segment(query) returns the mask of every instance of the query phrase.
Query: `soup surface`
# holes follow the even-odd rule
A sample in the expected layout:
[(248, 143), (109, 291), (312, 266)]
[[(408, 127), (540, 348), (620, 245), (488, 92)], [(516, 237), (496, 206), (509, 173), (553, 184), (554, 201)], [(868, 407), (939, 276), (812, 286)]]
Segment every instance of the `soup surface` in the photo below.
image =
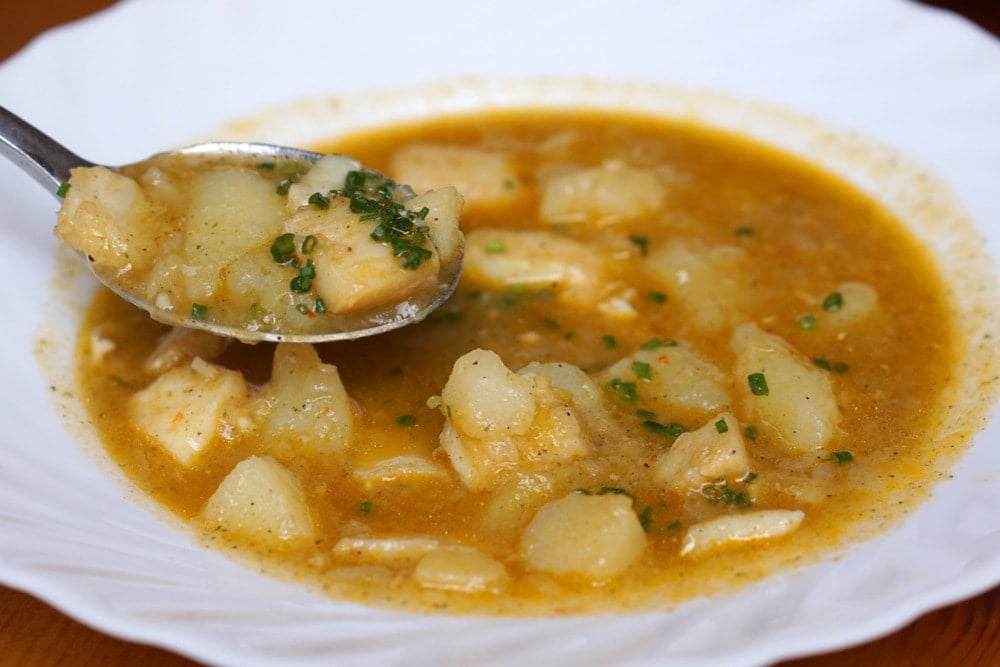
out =
[(932, 262), (896, 219), (876, 202), (811, 165), (738, 137), (664, 120), (613, 113), (527, 110), (445, 118), (348, 137), (322, 149), (348, 154), (420, 192), (454, 184), (464, 198), (465, 266), (456, 295), (425, 322), (380, 337), (322, 345), (246, 345), (160, 325), (105, 290), (98, 293), (79, 336), (78, 375), (92, 418), (113, 458), (138, 484), (218, 547), (251, 558), (259, 567), (321, 587), (332, 596), (405, 609), (509, 614), (568, 613), (665, 607), (692, 596), (718, 592), (797, 565), (880, 530), (923, 496), (928, 483), (946, 474), (936, 434), (955, 349), (949, 306)]

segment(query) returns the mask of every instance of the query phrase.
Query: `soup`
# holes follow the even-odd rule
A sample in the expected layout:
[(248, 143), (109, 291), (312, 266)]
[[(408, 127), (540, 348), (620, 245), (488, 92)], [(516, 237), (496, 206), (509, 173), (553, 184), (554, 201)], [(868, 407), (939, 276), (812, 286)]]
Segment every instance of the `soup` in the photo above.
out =
[(348, 154), (420, 192), (454, 184), (464, 198), (465, 265), (456, 295), (423, 323), (370, 339), (317, 345), (248, 345), (160, 325), (106, 291), (98, 292), (79, 335), (78, 376), (90, 414), (110, 454), (140, 487), (186, 521), (211, 545), (253, 560), (255, 566), (320, 587), (333, 597), (402, 609), (453, 613), (548, 614), (662, 608), (687, 598), (725, 590), (808, 561), (882, 529), (921, 498), (929, 483), (946, 474), (937, 433), (956, 348), (951, 311), (934, 264), (901, 224), (878, 203), (810, 164), (739, 137), (700, 127), (625, 113), (524, 110), (440, 118), (344, 138), (321, 149)]

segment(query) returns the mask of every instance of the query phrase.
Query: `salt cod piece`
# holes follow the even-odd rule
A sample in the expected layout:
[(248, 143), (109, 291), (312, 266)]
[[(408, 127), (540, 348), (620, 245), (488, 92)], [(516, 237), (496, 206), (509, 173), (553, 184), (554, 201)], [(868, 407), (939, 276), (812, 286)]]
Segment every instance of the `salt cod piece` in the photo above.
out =
[(471, 593), (486, 592), (496, 594), (504, 592), (509, 587), (509, 576), (503, 564), (476, 549), (465, 548), (448, 550), (434, 550), (422, 558), (415, 568), (412, 577), (417, 584), (425, 588)]
[(493, 351), (478, 349), (459, 357), (441, 394), (442, 408), (447, 418), (440, 437), (441, 448), (466, 486), (470, 488), (487, 488), (498, 483), (503, 472), (539, 463), (570, 460), (589, 455), (592, 450), (571, 403), (553, 389), (551, 379), (542, 375), (522, 376), (511, 371)]
[(681, 434), (669, 449), (657, 456), (653, 465), (653, 475), (660, 483), (673, 490), (683, 492), (699, 489), (702, 485), (721, 479), (731, 482), (746, 475), (751, 469), (751, 462), (744, 442), (740, 422), (729, 412), (718, 415), (698, 429)]
[(155, 257), (159, 229), (155, 224), (149, 224), (148, 220), (154, 213), (154, 207), (137, 182), (128, 177), (103, 167), (79, 167), (71, 170), (70, 185), (59, 212), (55, 233), (57, 238), (87, 257), (96, 268), (142, 269), (150, 265)]
[(239, 418), (239, 413), (249, 394), (248, 386), (240, 373), (196, 358), (188, 365), (175, 368), (161, 375), (147, 387), (130, 397), (127, 408), (133, 423), (184, 466), (193, 465), (199, 454), (233, 428)]
[(683, 556), (699, 556), (716, 552), (731, 546), (744, 546), (751, 542), (757, 542), (784, 536), (796, 530), (805, 518), (804, 512), (797, 510), (785, 510), (775, 509), (725, 515), (694, 524), (687, 530), (679, 553)]

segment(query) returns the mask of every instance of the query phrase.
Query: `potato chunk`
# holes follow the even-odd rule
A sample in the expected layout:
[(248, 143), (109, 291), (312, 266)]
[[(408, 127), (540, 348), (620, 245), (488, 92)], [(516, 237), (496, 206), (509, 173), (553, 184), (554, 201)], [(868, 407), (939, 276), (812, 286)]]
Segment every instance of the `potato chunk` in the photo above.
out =
[(353, 417), (349, 397), (341, 381), (336, 366), (323, 363), (312, 345), (304, 344), (278, 344), (275, 349), (271, 379), (261, 396), (268, 410), (259, 436), (274, 454), (285, 452), (286, 448), (296, 449), (303, 448), (319, 453), (337, 453), (346, 446), (353, 428)]
[(588, 495), (574, 493), (548, 503), (539, 510), (524, 531), (519, 544), (519, 552), (530, 568), (546, 572), (563, 575), (578, 575), (592, 580), (603, 581), (622, 573), (640, 556), (646, 545), (646, 535), (628, 497), (620, 494)]
[(827, 297), (831, 300), (831, 304), (825, 307), (819, 318), (823, 328), (839, 332), (868, 320), (876, 314), (879, 308), (878, 295), (874, 288), (865, 283), (850, 281), (839, 284)]
[(495, 353), (485, 350), (475, 350), (458, 359), (441, 395), (442, 409), (448, 418), (440, 437), (441, 448), (466, 486), (470, 488), (485, 488), (498, 483), (501, 472), (542, 462), (566, 461), (588, 455), (593, 449), (585, 437), (573, 407), (552, 388), (551, 380), (545, 376), (521, 376), (510, 371)]
[(791, 451), (808, 451), (826, 447), (836, 433), (840, 415), (832, 385), (828, 374), (797, 353), (783, 338), (762, 331), (751, 323), (737, 328), (732, 337), (732, 345), (737, 354), (736, 369), (736, 383), (744, 405), (752, 418), (773, 427), (781, 437), (784, 446)]
[(463, 236), (459, 226), (459, 220), (464, 202), (463, 198), (455, 187), (448, 186), (429, 191), (407, 201), (405, 205), (406, 209), (413, 212), (420, 213), (425, 209), (422, 220), (429, 228), (428, 234), (437, 251), (441, 264), (447, 264), (453, 261), (462, 249)]
[(159, 230), (149, 219), (156, 211), (136, 181), (104, 167), (80, 167), (71, 170), (70, 186), (59, 212), (55, 235), (62, 241), (90, 259), (95, 268), (144, 269), (153, 261)]
[(530, 380), (517, 375), (505, 366), (499, 356), (488, 350), (477, 349), (462, 356), (455, 363), (441, 396), (449, 418), (462, 434), (477, 438), (487, 438), (500, 435), (522, 435), (527, 431), (535, 417), (535, 401)]
[(296, 477), (270, 457), (250, 456), (238, 464), (222, 481), (201, 511), (202, 518), (208, 523), (224, 530), (242, 534), (280, 544), (302, 539), (311, 539), (314, 534), (314, 525), (304, 494)]
[(669, 449), (657, 456), (653, 465), (653, 476), (669, 489), (684, 492), (699, 489), (702, 485), (722, 478), (730, 482), (750, 472), (750, 461), (743, 438), (741, 425), (731, 413), (721, 413), (700, 428), (681, 434)]
[(646, 272), (664, 287), (672, 299), (682, 307), (687, 320), (699, 327), (709, 331), (716, 331), (735, 324), (745, 319), (747, 292), (741, 277), (743, 273), (742, 267), (746, 259), (746, 253), (742, 248), (724, 245), (712, 247), (680, 241), (671, 241), (651, 248), (643, 263)]
[(604, 264), (588, 245), (550, 232), (534, 231), (519, 231), (482, 228), (470, 231), (466, 237), (466, 251), (464, 260), (463, 279), (478, 287), (502, 290), (516, 286), (531, 289), (552, 289), (558, 298), (569, 303), (586, 306), (598, 303), (605, 294)]
[(249, 395), (248, 385), (240, 373), (195, 358), (190, 364), (175, 368), (159, 376), (153, 383), (130, 397), (127, 407), (132, 422), (184, 466), (191, 466), (203, 450), (230, 430), (238, 419), (240, 410)]
[(664, 184), (654, 171), (630, 166), (618, 161), (607, 161), (598, 166), (568, 171), (547, 179), (542, 186), (539, 216), (544, 221), (552, 223), (575, 223), (592, 221), (606, 224), (633, 219), (657, 210), (663, 205), (666, 196)]
[(798, 528), (805, 516), (801, 510), (761, 510), (745, 513), (726, 515), (694, 524), (686, 532), (679, 555), (688, 556), (704, 555), (730, 546), (745, 545), (749, 542), (761, 541), (786, 535)]
[(675, 414), (680, 413), (686, 417), (700, 419), (728, 407), (731, 402), (728, 379), (723, 372), (685, 345), (681, 344), (670, 344), (648, 349), (641, 349), (615, 363), (603, 371), (600, 376), (605, 383), (617, 380), (635, 383), (638, 399), (655, 411)]
[(455, 186), (470, 207), (495, 206), (511, 203), (516, 200), (524, 190), (521, 179), (508, 156), (500, 152), (471, 147), (431, 144), (410, 144), (397, 150), (390, 158), (388, 172), (398, 182), (407, 183), (418, 193), (450, 185)]

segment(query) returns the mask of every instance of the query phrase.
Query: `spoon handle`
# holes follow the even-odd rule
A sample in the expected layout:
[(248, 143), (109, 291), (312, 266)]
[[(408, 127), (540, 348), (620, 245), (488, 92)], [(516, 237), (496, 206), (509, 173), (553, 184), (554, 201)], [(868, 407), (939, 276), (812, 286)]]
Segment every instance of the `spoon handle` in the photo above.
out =
[(41, 131), (0, 105), (0, 152), (52, 193), (57, 194), (61, 184), (69, 179), (69, 170), (74, 167), (83, 166), (93, 166), (93, 163), (78, 156)]

